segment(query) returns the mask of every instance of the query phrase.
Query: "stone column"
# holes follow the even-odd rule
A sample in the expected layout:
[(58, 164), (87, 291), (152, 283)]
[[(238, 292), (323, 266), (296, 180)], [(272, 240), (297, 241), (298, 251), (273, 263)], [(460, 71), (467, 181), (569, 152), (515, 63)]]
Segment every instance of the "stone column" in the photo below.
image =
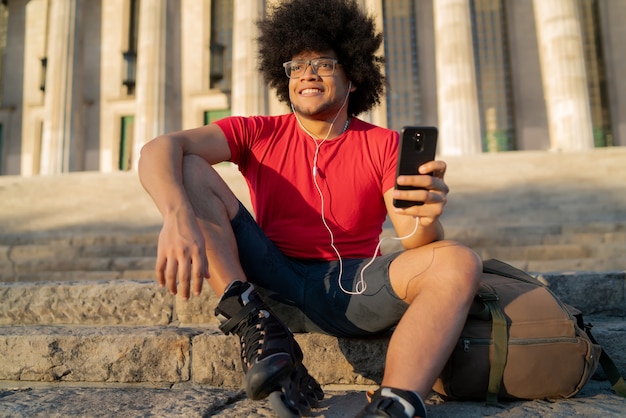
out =
[(233, 3), (233, 46), (232, 69), (232, 115), (248, 116), (253, 115), (266, 115), (269, 111), (268, 90), (257, 68), (258, 61), (257, 57), (258, 49), (255, 40), (259, 34), (255, 21), (265, 15), (266, 2), (255, 0), (239, 0)]
[(54, 174), (72, 171), (82, 170), (83, 141), (82, 122), (83, 109), (82, 96), (82, 62), (80, 41), (81, 37), (81, 20), (82, 0), (51, 0), (50, 28), (48, 36), (47, 69), (45, 85), (44, 116), (41, 156), (41, 174)]
[[(380, 99), (380, 104), (364, 114), (359, 115), (360, 118), (374, 124), (387, 127), (387, 97), (383, 94)], [(370, 15), (374, 18), (377, 32), (383, 32), (384, 27), (383, 14), (383, 0), (361, 0), (361, 7)], [(379, 48), (378, 55), (384, 56), (384, 41)], [(383, 66), (383, 74), (385, 70)]]
[(534, 0), (535, 21), (538, 40), (542, 75), (549, 126), (551, 150), (582, 150), (594, 148), (592, 127), (581, 31), (576, 8), (575, 0)]
[(165, 107), (166, 34), (167, 24), (167, 0), (140, 1), (139, 12), (138, 41), (136, 80), (136, 104), (135, 129), (132, 162), (132, 167), (136, 169), (141, 147), (148, 141), (165, 131), (164, 121)]
[(210, 22), (211, 9), (209, 0), (181, 0), (181, 27), (185, 28), (181, 33), (181, 89), (182, 129), (197, 128), (202, 122), (202, 115), (204, 107), (197, 103), (204, 99), (209, 88)]
[(482, 153), (482, 146), (472, 38), (469, 0), (434, 0), (433, 7), (435, 34), (438, 112), (440, 137), (439, 153), (443, 155), (460, 155)]

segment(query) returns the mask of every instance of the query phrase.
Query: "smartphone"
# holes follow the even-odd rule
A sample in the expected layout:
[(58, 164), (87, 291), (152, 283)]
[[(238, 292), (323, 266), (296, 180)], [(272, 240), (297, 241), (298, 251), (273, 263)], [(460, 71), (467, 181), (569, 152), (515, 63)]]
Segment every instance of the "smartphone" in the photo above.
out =
[[(436, 127), (428, 126), (404, 126), (401, 131), (396, 178), (401, 175), (418, 175), (418, 167), (427, 162), (435, 159), (438, 131)], [(417, 205), (423, 205), (423, 202), (410, 201), (394, 199), (393, 203), (395, 207), (401, 208), (405, 208)], [(401, 190), (419, 189), (411, 186), (401, 186), (396, 183), (395, 188)]]

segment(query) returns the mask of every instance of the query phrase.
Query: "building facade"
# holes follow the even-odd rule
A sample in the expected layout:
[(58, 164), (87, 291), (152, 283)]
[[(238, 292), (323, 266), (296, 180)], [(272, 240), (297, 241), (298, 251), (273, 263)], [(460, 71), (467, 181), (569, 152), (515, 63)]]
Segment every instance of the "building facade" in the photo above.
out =
[[(256, 70), (255, 21), (264, 16), (269, 0), (0, 0), (0, 175), (41, 175), (90, 170), (106, 172), (135, 169), (141, 146), (161, 133), (199, 126), (228, 115), (278, 114), (289, 111), (268, 89)], [(440, 132), (440, 156), (519, 150), (581, 151), (599, 146), (626, 146), (626, 83), (620, 78), (626, 63), (626, 0), (357, 0), (374, 17), (385, 38), (381, 53), (386, 58), (387, 93), (380, 106), (360, 118), (397, 130), (406, 125), (438, 125)]]

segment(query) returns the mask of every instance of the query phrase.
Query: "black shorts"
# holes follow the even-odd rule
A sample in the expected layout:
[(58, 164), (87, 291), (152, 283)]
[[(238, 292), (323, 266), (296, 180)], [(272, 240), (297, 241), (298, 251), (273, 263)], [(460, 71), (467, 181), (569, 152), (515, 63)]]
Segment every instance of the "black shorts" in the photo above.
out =
[(240, 261), (248, 280), (252, 283), (264, 288), (270, 297), (283, 304), (294, 306), (301, 310), (306, 318), (304, 331), (319, 331), (339, 337), (360, 337), (378, 334), (386, 331), (396, 325), (409, 305), (399, 298), (391, 287), (389, 276), (389, 265), (400, 253), (378, 256), (371, 265), (365, 269), (363, 276), (366, 284), (366, 290), (361, 294), (347, 294), (341, 288), (353, 292), (355, 284), (360, 278), (361, 271), (372, 259), (342, 259), (343, 269), (340, 288), (338, 280), (340, 261), (325, 261), (291, 258), (284, 255), (263, 232), (246, 208), (240, 204), (239, 211), (231, 223), (238, 244)]

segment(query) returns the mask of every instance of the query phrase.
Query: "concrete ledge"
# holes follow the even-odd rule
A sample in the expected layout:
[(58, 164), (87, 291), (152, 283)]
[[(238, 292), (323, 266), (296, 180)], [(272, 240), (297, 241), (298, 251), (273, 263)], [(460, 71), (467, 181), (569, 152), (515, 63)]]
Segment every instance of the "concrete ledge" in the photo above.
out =
[[(93, 325), (164, 325), (175, 323), (184, 325), (217, 324), (213, 311), (219, 299), (206, 287), (200, 296), (192, 296), (189, 301), (183, 301), (179, 296), (173, 297), (164, 289), (159, 288), (154, 280), (84, 280), (73, 282), (16, 283), (0, 283), (0, 325), (59, 325), (70, 324)], [(590, 272), (575, 272), (543, 273), (538, 276), (561, 300), (581, 310), (584, 314), (626, 316), (626, 272), (615, 271), (602, 273)], [(303, 317), (294, 309), (267, 301), (295, 332), (303, 330)]]
[[(16, 244), (0, 245), (0, 282), (27, 282), (53, 280), (74, 280), (79, 274), (118, 278), (145, 278), (147, 272), (153, 271), (156, 258), (157, 233), (142, 233), (135, 231), (121, 233), (107, 232), (80, 234), (63, 238), (15, 237), (23, 242)], [(591, 271), (626, 270), (626, 260), (622, 256), (626, 250), (626, 232), (606, 232), (601, 228), (589, 226), (590, 232), (560, 232), (564, 226), (554, 225), (555, 231), (540, 226), (527, 225), (516, 227), (496, 227), (489, 231), (483, 228), (452, 228), (447, 231), (447, 237), (458, 241), (472, 248), (485, 259), (496, 258), (514, 263), (530, 271), (586, 270)], [(398, 241), (387, 240), (382, 243), (383, 254), (402, 249)], [(617, 223), (611, 224), (607, 223), (606, 228), (623, 229), (625, 225)], [(391, 229), (385, 228), (381, 237), (395, 236)], [(10, 237), (0, 236), (0, 241), (11, 241)]]
[(0, 356), (3, 360), (0, 370), (0, 380), (25, 380), (49, 382), (59, 381), (78, 382), (174, 382), (188, 381), (190, 377), (189, 365), (191, 350), (191, 338), (200, 331), (170, 327), (134, 328), (116, 327), (0, 327)]
[(620, 370), (622, 377), (626, 378), (626, 317), (616, 318), (610, 318), (589, 316), (585, 319), (593, 325), (592, 333), (604, 350), (611, 358)]
[[(173, 383), (190, 382), (218, 387), (240, 388), (244, 380), (237, 337), (224, 335), (215, 327), (193, 328), (161, 327), (140, 327), (14, 326), (0, 328), (0, 356), (3, 360), (0, 370), (0, 380), (52, 382), (118, 382), (123, 383), (166, 382)], [(341, 339), (319, 334), (297, 334), (296, 338), (305, 353), (305, 364), (321, 384), (373, 384), (381, 380), (387, 342), (387, 338), (363, 339)]]
[(132, 325), (165, 325), (171, 323), (174, 312), (174, 299), (167, 292), (160, 288), (152, 281), (119, 281), (23, 283), (0, 283), (0, 297), (3, 302), (0, 306), (0, 325), (69, 324), (94, 325), (115, 325), (119, 324)]
[(626, 316), (626, 272), (622, 271), (600, 273), (592, 272), (568, 272), (539, 274), (538, 279), (550, 288), (560, 299), (582, 311), (584, 315), (603, 314), (622, 316)]
[[(160, 386), (156, 387), (116, 384), (78, 386), (59, 382), (51, 384), (35, 384), (31, 382), (0, 382), (0, 415), (13, 418), (52, 417), (86, 417), (103, 416), (126, 417), (177, 417), (194, 418), (217, 417), (221, 418), (260, 417), (270, 417), (275, 416), (267, 400), (251, 401), (241, 391), (195, 385), (175, 385), (171, 388)], [(443, 402), (436, 394), (425, 400), (428, 416), (454, 418), (463, 417), (504, 416), (510, 418), (545, 417), (557, 418), (584, 417), (609, 417), (626, 416), (626, 401), (611, 392), (608, 381), (590, 381), (575, 398), (549, 402), (539, 401), (503, 402), (496, 406), (488, 406), (483, 402)], [(335, 386), (325, 388), (326, 396), (319, 408), (313, 411), (314, 416), (322, 418), (350, 418), (366, 404), (365, 391), (371, 387)]]
[[(323, 385), (333, 384), (352, 385), (372, 385), (381, 381), (388, 338), (358, 339), (341, 339), (320, 334), (307, 333), (294, 335), (304, 353), (304, 362), (310, 373)], [(240, 387), (244, 382), (237, 337), (221, 335), (218, 330), (194, 336), (192, 343), (193, 351), (191, 367), (192, 383), (220, 387)]]
[[(155, 383), (190, 383), (226, 388), (240, 388), (243, 382), (237, 337), (224, 335), (215, 327), (178, 328), (170, 326), (162, 327), (141, 327), (13, 326), (0, 328), (0, 380), (52, 382)], [(323, 385), (369, 385), (381, 383), (388, 341), (387, 337), (367, 339), (346, 339), (308, 333), (295, 335), (304, 353), (304, 362), (310, 372)], [(626, 320), (614, 318), (591, 319), (595, 323), (594, 334), (603, 347), (611, 356), (624, 376), (626, 369)]]

